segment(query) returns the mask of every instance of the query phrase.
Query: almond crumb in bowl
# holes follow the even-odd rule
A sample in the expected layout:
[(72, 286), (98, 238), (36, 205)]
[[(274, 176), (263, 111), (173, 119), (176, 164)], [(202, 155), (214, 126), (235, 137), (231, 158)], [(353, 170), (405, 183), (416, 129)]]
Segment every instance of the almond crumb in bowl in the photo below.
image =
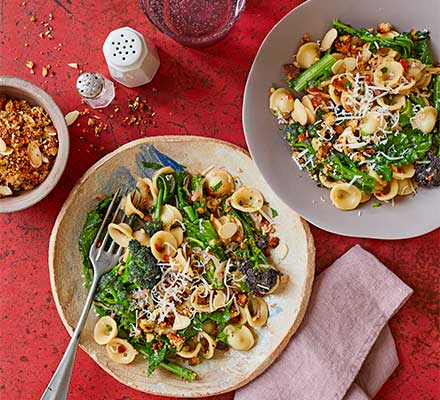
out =
[(53, 166), (58, 150), (58, 138), (57, 133), (50, 118), (44, 109), (38, 106), (33, 106), (25, 100), (12, 99), (5, 96), (0, 96), (0, 197), (10, 196), (16, 192), (32, 189), (44, 181)]

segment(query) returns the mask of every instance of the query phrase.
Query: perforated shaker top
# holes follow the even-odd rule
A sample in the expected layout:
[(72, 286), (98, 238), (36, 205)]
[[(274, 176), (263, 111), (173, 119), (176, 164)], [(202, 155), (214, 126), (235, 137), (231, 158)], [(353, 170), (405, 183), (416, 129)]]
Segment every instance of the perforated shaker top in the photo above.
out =
[(138, 33), (134, 30), (128, 27), (124, 27), (113, 31), (109, 34), (104, 43), (103, 49), (104, 55), (108, 64), (112, 64), (121, 67), (127, 67), (137, 62), (142, 55), (143, 43)]
[(83, 97), (91, 99), (94, 98), (100, 94), (103, 88), (105, 83), (104, 79), (100, 74), (92, 72), (87, 72), (80, 75), (77, 80), (76, 85), (78, 93)]

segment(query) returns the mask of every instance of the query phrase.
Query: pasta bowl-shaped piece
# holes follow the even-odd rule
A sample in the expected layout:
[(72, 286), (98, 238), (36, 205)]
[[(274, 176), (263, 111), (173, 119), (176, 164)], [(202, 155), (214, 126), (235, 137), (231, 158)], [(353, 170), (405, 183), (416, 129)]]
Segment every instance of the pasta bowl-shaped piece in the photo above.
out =
[[(225, 354), (218, 350), (214, 351), (208, 324), (204, 327), (206, 334), (201, 333), (199, 339), (201, 346), (196, 345), (180, 349), (187, 357), (197, 354), (203, 360), (199, 365), (191, 367), (199, 376), (198, 380), (187, 382), (159, 367), (150, 377), (146, 373), (148, 362), (139, 354), (128, 365), (109, 358), (105, 345), (95, 343), (93, 332), (99, 317), (91, 310), (81, 337), (81, 347), (105, 370), (117, 380), (132, 388), (157, 395), (177, 397), (203, 397), (230, 391), (246, 384), (260, 374), (275, 360), (299, 326), (306, 310), (314, 274), (314, 250), (313, 241), (307, 224), (278, 199), (262, 178), (248, 154), (238, 147), (221, 141), (193, 136), (168, 136), (142, 139), (129, 143), (103, 158), (83, 176), (66, 201), (56, 221), (50, 242), (49, 259), (51, 283), (57, 309), (67, 330), (71, 334), (80, 314), (87, 294), (82, 276), (83, 270), (77, 242), (88, 212), (97, 204), (97, 195), (102, 193), (109, 195), (118, 188), (134, 190), (138, 177), (152, 177), (155, 172), (144, 167), (145, 162), (167, 164), (177, 170), (183, 164), (192, 172), (202, 172), (213, 166), (218, 170), (228, 171), (245, 184), (261, 193), (279, 215), (274, 221), (279, 238), (289, 249), (284, 258), (273, 264), (289, 277), (288, 281), (280, 284), (276, 292), (264, 297), (269, 313), (264, 326), (252, 328), (248, 332), (234, 333), (234, 345), (238, 348), (247, 348), (253, 340), (253, 346), (248, 350), (231, 350)], [(266, 308), (259, 303), (249, 310), (257, 326), (265, 317)], [(177, 321), (179, 327), (184, 327), (188, 322), (185, 316), (179, 314)], [(236, 312), (242, 322), (247, 323), (244, 309), (240, 308)], [(173, 256), (181, 260), (182, 268), (186, 268), (186, 262), (181, 252)], [(179, 227), (178, 222), (165, 232), (176, 240), (171, 229)], [(216, 306), (224, 305), (225, 299), (220, 295), (216, 300)], [(145, 235), (138, 229), (131, 234), (142, 239)], [(203, 300), (195, 299), (203, 309)], [(108, 350), (114, 355), (115, 345)], [(150, 239), (150, 245), (154, 246), (153, 235)], [(123, 362), (128, 361), (131, 357), (124, 357)], [(221, 274), (222, 265), (217, 268)], [(167, 235), (166, 241), (171, 240)]]

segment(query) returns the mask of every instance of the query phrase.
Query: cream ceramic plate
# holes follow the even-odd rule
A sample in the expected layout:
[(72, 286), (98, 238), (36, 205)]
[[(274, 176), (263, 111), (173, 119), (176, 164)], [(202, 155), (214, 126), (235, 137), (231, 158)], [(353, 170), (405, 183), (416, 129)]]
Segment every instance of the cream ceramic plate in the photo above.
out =
[(306, 171), (300, 171), (291, 158), (288, 146), (283, 139), (276, 120), (268, 109), (270, 85), (287, 86), (282, 69), (283, 65), (291, 61), (298, 47), (303, 34), (308, 33), (312, 39), (320, 39), (332, 25), (332, 21), (336, 18), (357, 28), (375, 26), (381, 22), (390, 22), (400, 31), (406, 31), (412, 28), (429, 30), (431, 34), (431, 47), (434, 52), (434, 57), (438, 62), (440, 54), (440, 0), (401, 0), (397, 1), (385, 0), (371, 0), (367, 1), (351, 0), (309, 0), (286, 15), (270, 32), (259, 49), (249, 74), (244, 95), (243, 122), (247, 143), (253, 158), (261, 173), (272, 188), (287, 205), (310, 222), (328, 231), (344, 235), (385, 239), (396, 239), (413, 237), (432, 231), (440, 226), (440, 214), (437, 209), (440, 202), (440, 188), (427, 189), (421, 188), (415, 196), (399, 197), (394, 204), (388, 204), (375, 208), (371, 206), (373, 200), (352, 211), (341, 211), (332, 206), (327, 189), (319, 188), (316, 183), (310, 179)]
[(91, 312), (82, 336), (81, 346), (102, 368), (121, 382), (131, 387), (145, 392), (170, 396), (197, 397), (217, 394), (235, 389), (247, 383), (265, 370), (280, 353), (300, 324), (305, 312), (311, 290), (314, 273), (314, 249), (313, 240), (307, 224), (278, 199), (262, 179), (253, 162), (245, 151), (233, 145), (216, 140), (197, 137), (169, 136), (143, 139), (129, 143), (103, 158), (89, 169), (70, 194), (57, 219), (50, 239), (49, 260), (51, 284), (58, 311), (70, 335), (78, 319), (86, 296), (82, 276), (82, 267), (77, 243), (87, 212), (93, 208), (97, 201), (95, 196), (99, 193), (111, 194), (119, 187), (134, 185), (134, 175), (144, 175), (142, 161), (171, 163), (175, 160), (192, 171), (202, 171), (211, 165), (223, 166), (236, 175), (244, 182), (261, 190), (266, 198), (279, 213), (277, 234), (281, 239), (281, 246), (286, 244), (289, 250), (285, 259), (278, 263), (281, 270), (289, 275), (289, 281), (281, 290), (267, 298), (270, 308), (270, 316), (267, 326), (257, 332), (258, 337), (255, 347), (249, 352), (230, 351), (222, 354), (218, 352), (215, 358), (202, 363), (194, 368), (200, 376), (199, 380), (189, 383), (159, 369), (149, 378), (146, 374), (147, 362), (139, 356), (132, 364), (126, 366), (112, 362), (107, 356), (105, 348), (94, 343), (92, 333), (97, 317)]

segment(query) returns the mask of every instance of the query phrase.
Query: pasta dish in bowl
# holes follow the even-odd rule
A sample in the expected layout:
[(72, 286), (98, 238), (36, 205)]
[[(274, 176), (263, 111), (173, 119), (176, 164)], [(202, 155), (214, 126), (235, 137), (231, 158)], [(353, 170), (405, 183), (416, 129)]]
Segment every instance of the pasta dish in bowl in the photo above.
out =
[(300, 169), (306, 169), (319, 186), (330, 189), (330, 197), (334, 206), (341, 210), (352, 210), (374, 197), (376, 207), (399, 196), (415, 195), (417, 186), (440, 186), (440, 141), (439, 122), (440, 100), (440, 67), (436, 66), (428, 43), (429, 33), (424, 31), (397, 32), (390, 23), (381, 23), (374, 29), (355, 29), (335, 19), (332, 27), (318, 43), (305, 35), (292, 63), (284, 66), (289, 89), (272, 87), (270, 91), (269, 107), (281, 126), (284, 136), (292, 151), (292, 158)]
[(49, 264), (52, 290), (61, 319), (71, 334), (80, 314), (92, 275), (87, 255), (108, 205), (108, 198), (120, 188), (119, 213), (106, 231), (124, 251), (120, 259), (101, 280), (95, 298), (95, 312), (90, 312), (82, 334), (80, 346), (104, 369), (122, 383), (144, 392), (177, 397), (202, 397), (233, 390), (247, 383), (265, 370), (280, 353), (299, 326), (306, 310), (314, 275), (314, 251), (313, 240), (307, 224), (281, 202), (264, 182), (246, 152), (228, 143), (201, 137), (160, 136), (131, 142), (103, 158), (88, 171), (73, 190), (59, 214), (52, 232), (49, 251)]
[(258, 169), (268, 184), (289, 207), (315, 226), (341, 235), (383, 239), (401, 239), (421, 235), (440, 227), (438, 176), (440, 171), (438, 109), (440, 34), (438, 19), (438, 0), (426, 0), (423, 7), (411, 0), (400, 0), (398, 4), (376, 0), (361, 2), (354, 0), (308, 0), (289, 12), (273, 27), (260, 46), (249, 73), (244, 92), (242, 119), (247, 145)]

